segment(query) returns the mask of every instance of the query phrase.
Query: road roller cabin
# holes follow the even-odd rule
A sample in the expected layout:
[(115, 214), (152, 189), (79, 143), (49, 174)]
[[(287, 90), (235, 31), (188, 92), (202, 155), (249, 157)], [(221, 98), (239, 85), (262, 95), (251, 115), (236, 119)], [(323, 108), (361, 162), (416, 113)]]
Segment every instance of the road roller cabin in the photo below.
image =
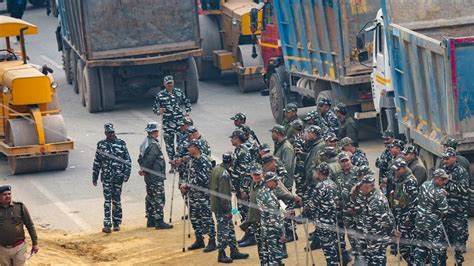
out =
[[(63, 118), (58, 107), (56, 92), (57, 84), (50, 75), (44, 75), (36, 66), (28, 64), (24, 39), (24, 35), (37, 34), (38, 30), (37, 26), (21, 20), (0, 15), (0, 38), (4, 39), (6, 48), (0, 51), (0, 101), (0, 152), (7, 156), (11, 173), (17, 174), (53, 170), (64, 170), (68, 164), (69, 151), (74, 149), (74, 142), (68, 138)], [(14, 50), (10, 41), (20, 35), (20, 52)]]

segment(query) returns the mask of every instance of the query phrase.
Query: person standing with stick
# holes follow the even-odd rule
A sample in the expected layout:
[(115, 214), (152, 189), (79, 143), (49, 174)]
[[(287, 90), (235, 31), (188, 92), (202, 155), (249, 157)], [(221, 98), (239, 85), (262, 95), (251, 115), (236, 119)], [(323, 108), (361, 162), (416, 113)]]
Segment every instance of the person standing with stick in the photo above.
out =
[(155, 226), (155, 229), (171, 229), (173, 226), (164, 222), (164, 216), (163, 212), (165, 204), (165, 197), (164, 180), (166, 180), (166, 165), (162, 151), (158, 140), (159, 134), (158, 124), (155, 122), (149, 122), (145, 129), (148, 135), (140, 147), (140, 153), (138, 161), (141, 168), (139, 174), (144, 176), (147, 194), (146, 201), (147, 227)]

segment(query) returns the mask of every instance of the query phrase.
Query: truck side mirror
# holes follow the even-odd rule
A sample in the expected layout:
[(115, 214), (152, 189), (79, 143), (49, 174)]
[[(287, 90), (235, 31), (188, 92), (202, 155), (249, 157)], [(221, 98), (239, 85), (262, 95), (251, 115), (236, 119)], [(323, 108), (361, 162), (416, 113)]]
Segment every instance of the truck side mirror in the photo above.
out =
[(257, 8), (252, 8), (250, 12), (250, 21), (251, 31), (252, 33), (257, 31), (258, 19), (258, 12)]
[(358, 60), (360, 64), (361, 62), (361, 64), (367, 61), (368, 61), (369, 57), (368, 52), (367, 50), (362, 50), (364, 51), (360, 51), (358, 55)]
[(357, 49), (359, 50), (363, 50), (365, 47), (365, 32), (361, 32), (359, 33), (358, 33), (356, 37), (357, 45)]

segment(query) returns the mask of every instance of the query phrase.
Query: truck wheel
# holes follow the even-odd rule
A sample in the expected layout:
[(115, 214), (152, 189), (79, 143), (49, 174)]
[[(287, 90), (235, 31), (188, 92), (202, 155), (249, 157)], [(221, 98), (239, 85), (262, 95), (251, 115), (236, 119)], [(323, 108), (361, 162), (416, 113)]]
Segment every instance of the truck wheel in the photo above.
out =
[(109, 111), (114, 109), (115, 103), (115, 92), (114, 75), (113, 68), (109, 67), (101, 67), (99, 71), (100, 73), (100, 85), (101, 89), (102, 107), (102, 111)]
[(83, 74), (84, 72), (84, 64), (81, 59), (78, 58), (77, 61), (75, 71), (76, 74), (75, 83), (79, 92), (81, 103), (84, 107), (86, 106), (85, 99), (85, 87)]
[(36, 7), (41, 7), (45, 6), (46, 3), (45, 2), (50, 0), (29, 0), (29, 3)]
[[(259, 55), (254, 59), (252, 56), (253, 45), (239, 45), (237, 53), (237, 62), (240, 66), (245, 67), (255, 67), (263, 69), (263, 62), (260, 51), (256, 54)], [(237, 73), (238, 77), (238, 81), (240, 90), (245, 93), (246, 92), (257, 91), (261, 90), (265, 88), (265, 84), (264, 80), (263, 75), (259, 74), (255, 74), (243, 75)]]
[(198, 73), (196, 63), (194, 58), (190, 57), (189, 59), (188, 57), (188, 69), (186, 75), (185, 88), (185, 92), (187, 97), (190, 101), (191, 103), (195, 103), (198, 101), (199, 91)]
[(269, 94), (270, 102), (272, 113), (274, 118), (277, 123), (281, 123), (284, 118), (284, 114), (283, 110), (286, 104), (285, 99), (284, 89), (283, 87), (282, 80), (279, 73), (275, 72), (270, 76), (269, 81)]
[(99, 69), (96, 67), (85, 67), (83, 72), (84, 72), (83, 76), (84, 80), (84, 95), (85, 103), (86, 107), (90, 113), (94, 113), (102, 111), (101, 104), (101, 91), (100, 86)]
[(64, 48), (62, 52), (63, 67), (65, 74), (66, 80), (68, 84), (72, 84), (73, 77), (72, 68), (73, 64), (71, 54), (72, 49), (66, 46), (64, 46)]
[(199, 79), (202, 80), (206, 80), (217, 79), (220, 75), (220, 70), (213, 65), (213, 52), (217, 50), (222, 50), (222, 45), (218, 22), (215, 18), (211, 16), (199, 15), (199, 22), (202, 42), (201, 43), (201, 47), (203, 51), (203, 55), (196, 60), (198, 69)]

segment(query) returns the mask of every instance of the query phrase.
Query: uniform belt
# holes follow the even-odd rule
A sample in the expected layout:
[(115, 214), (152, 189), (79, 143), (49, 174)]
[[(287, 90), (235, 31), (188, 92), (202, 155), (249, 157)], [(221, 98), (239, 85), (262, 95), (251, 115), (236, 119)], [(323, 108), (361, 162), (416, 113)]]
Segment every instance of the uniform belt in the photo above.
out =
[(26, 241), (22, 240), (18, 240), (12, 245), (2, 245), (2, 247), (9, 248), (14, 248), (24, 243)]

